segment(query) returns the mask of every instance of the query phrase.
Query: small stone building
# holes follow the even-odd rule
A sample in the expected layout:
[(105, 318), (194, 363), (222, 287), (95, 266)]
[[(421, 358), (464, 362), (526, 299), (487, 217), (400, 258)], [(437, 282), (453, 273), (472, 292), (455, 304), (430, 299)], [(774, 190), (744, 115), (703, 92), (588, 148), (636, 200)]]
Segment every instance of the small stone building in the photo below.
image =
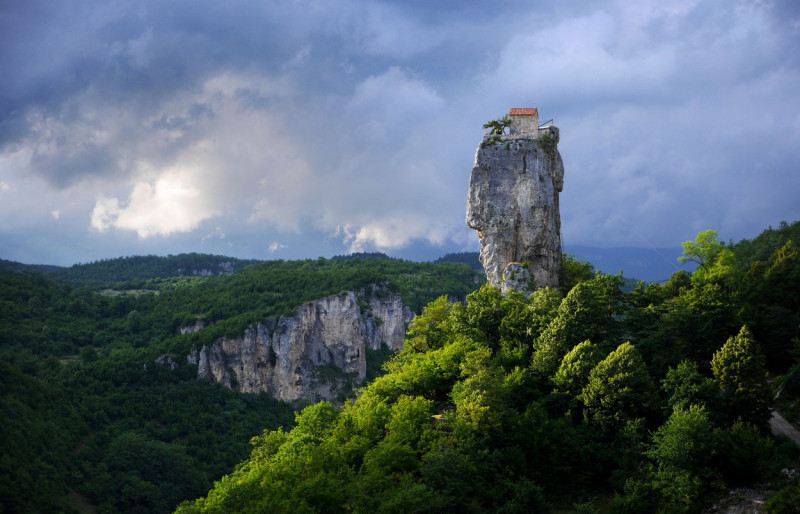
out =
[(511, 135), (522, 134), (538, 134), (539, 117), (538, 113), (538, 109), (534, 107), (535, 108), (511, 108), (509, 114), (511, 122), (509, 126), (509, 132)]

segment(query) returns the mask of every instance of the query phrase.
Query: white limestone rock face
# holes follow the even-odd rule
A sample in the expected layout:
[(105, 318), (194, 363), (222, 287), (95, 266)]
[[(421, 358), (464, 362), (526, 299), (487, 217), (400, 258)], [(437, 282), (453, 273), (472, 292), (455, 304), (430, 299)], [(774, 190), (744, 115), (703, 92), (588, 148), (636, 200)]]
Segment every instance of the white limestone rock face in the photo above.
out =
[[(559, 132), (555, 126), (539, 129), (538, 134), (520, 134), (496, 136), (486, 135), (477, 149), (474, 166), (471, 173), (466, 218), (468, 226), (478, 232), (481, 245), (480, 258), (490, 284), (505, 290), (503, 276), (518, 276), (522, 265), (526, 265), (532, 277), (532, 289), (558, 286), (558, 273), (561, 254), (559, 195), (563, 187), (564, 169), (563, 162), (557, 147)], [(512, 262), (515, 270), (505, 270)], [(522, 287), (518, 281), (513, 287)]]
[(505, 296), (511, 289), (522, 292), (530, 292), (533, 290), (532, 283), (532, 278), (529, 267), (526, 263), (520, 263), (512, 262), (507, 265), (504, 271), (501, 287), (501, 291)]
[(227, 387), (245, 392), (255, 392), (261, 390), (268, 390), (272, 377), (275, 360), (272, 354), (271, 336), (268, 325), (259, 323), (253, 326), (248, 327), (244, 334), (236, 338), (221, 338), (209, 347), (204, 347), (200, 350), (198, 360), (198, 378), (221, 383)]
[(206, 322), (202, 319), (197, 319), (193, 325), (189, 325), (178, 328), (178, 333), (182, 335), (194, 333), (198, 332), (206, 328), (214, 325), (214, 322)]
[(289, 402), (305, 399), (315, 402), (335, 399), (342, 394), (348, 395), (354, 387), (362, 383), (366, 375), (365, 349), (379, 349), (383, 343), (393, 349), (402, 349), (407, 325), (414, 315), (403, 305), (400, 296), (381, 287), (373, 286), (371, 294), (361, 297), (352, 292), (331, 296), (302, 305), (296, 315), (253, 325), (237, 338), (220, 338), (213, 344), (200, 350), (198, 358), (198, 378), (221, 383), (230, 388), (245, 392), (266, 392), (277, 399)]
[(369, 310), (365, 319), (367, 332), (368, 347), (373, 350), (379, 350), (382, 344), (387, 345), (391, 350), (395, 351), (403, 349), (407, 328), (414, 316), (410, 308), (403, 304), (400, 295), (389, 291), (384, 286), (372, 286), (369, 302)]

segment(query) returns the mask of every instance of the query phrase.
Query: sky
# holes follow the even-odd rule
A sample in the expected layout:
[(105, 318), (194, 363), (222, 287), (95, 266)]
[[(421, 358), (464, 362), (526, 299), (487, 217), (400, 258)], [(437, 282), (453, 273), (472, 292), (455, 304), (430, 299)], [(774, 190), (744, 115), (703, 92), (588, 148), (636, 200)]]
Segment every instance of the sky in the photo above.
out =
[(507, 113), (510, 107), (538, 107), (541, 121), (552, 119), (561, 132), (560, 151), (567, 169), (560, 201), (564, 245), (674, 247), (708, 229), (717, 230), (724, 241), (753, 237), (769, 226), (800, 220), (800, 4), (794, 0), (757, 1), (673, 0), (536, 2), (292, 0), (3, 0), (0, 9), (0, 258), (28, 263), (67, 265), (121, 256), (197, 252), (260, 259), (298, 259), (374, 250), (416, 261), (479, 248), (477, 235), (464, 224), (469, 176), (485, 122)]

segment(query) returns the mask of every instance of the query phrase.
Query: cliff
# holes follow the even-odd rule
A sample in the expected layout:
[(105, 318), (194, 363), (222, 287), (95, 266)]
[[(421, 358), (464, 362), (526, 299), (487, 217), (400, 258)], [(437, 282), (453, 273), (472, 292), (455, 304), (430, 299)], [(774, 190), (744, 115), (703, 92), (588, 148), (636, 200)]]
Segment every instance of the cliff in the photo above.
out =
[(559, 130), (551, 125), (534, 133), (506, 135), (486, 135), (477, 150), (469, 187), (466, 219), (468, 226), (478, 232), (481, 245), (480, 257), (489, 283), (506, 292), (510, 287), (528, 292), (541, 287), (557, 287), (561, 252), (559, 194), (563, 187), (564, 167), (558, 148)]
[(290, 402), (305, 399), (315, 402), (334, 399), (343, 394), (349, 394), (352, 388), (362, 383), (366, 375), (366, 349), (379, 350), (383, 343), (393, 350), (402, 349), (407, 326), (413, 316), (409, 308), (404, 306), (399, 295), (374, 285), (370, 292), (357, 294), (349, 292), (324, 298), (302, 305), (294, 316), (270, 319), (249, 327), (244, 334), (234, 338), (220, 338), (211, 345), (202, 348), (196, 358), (198, 366), (198, 379), (219, 382), (230, 388), (244, 392), (264, 392), (280, 400)]

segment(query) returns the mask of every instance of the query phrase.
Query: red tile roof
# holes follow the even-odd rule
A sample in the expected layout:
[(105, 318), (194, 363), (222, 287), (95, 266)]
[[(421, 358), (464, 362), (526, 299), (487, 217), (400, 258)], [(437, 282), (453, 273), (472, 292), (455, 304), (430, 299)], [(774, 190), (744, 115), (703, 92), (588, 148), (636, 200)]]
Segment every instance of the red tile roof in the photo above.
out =
[(534, 107), (535, 108), (511, 108), (509, 114), (511, 116), (538, 116), (538, 109)]

